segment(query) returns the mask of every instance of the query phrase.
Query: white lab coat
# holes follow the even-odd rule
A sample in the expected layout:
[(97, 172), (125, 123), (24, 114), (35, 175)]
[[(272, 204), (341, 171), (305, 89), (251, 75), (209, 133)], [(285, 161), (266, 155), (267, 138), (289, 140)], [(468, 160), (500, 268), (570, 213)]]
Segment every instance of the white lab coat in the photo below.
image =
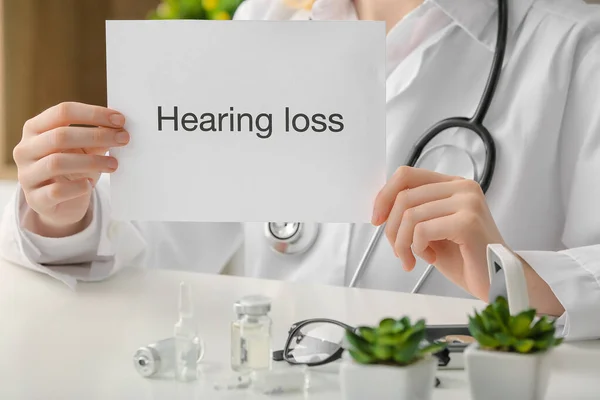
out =
[[(567, 311), (559, 320), (568, 339), (600, 337), (600, 150), (600, 11), (577, 0), (510, 0), (509, 44), (501, 82), (485, 123), (495, 138), (498, 153), (494, 179), (487, 194), (488, 205), (504, 238), (548, 283)], [(325, 224), (312, 251), (300, 256), (280, 256), (269, 249), (264, 238), (263, 224), (147, 223), (112, 221), (106, 181), (100, 183), (94, 195), (94, 220), (86, 230), (74, 236), (60, 239), (42, 238), (20, 228), (20, 216), (26, 207), (20, 189), (5, 211), (0, 232), (1, 255), (14, 262), (51, 275), (73, 286), (77, 280), (102, 280), (126, 266), (139, 265), (150, 268), (169, 268), (338, 285), (347, 285), (374, 229), (370, 225)], [(448, 116), (471, 116), (481, 96), (493, 55), (497, 24), (496, 0), (429, 0), (390, 30), (387, 39), (387, 158), (390, 174), (405, 162), (409, 148), (430, 125)], [(281, 0), (246, 0), (235, 15), (239, 19), (356, 19), (351, 0), (317, 0), (311, 11), (292, 9)], [(413, 273), (405, 273), (383, 237), (359, 286), (409, 292), (425, 267), (421, 262)], [(483, 145), (470, 134), (458, 129), (441, 136), (435, 143), (451, 143), (469, 150), (481, 166), (484, 158)], [(420, 292), (450, 296), (469, 296), (435, 271)], [(443, 172), (453, 166), (452, 157), (442, 154), (436, 169)], [(244, 261), (225, 268), (234, 253), (242, 249)]]

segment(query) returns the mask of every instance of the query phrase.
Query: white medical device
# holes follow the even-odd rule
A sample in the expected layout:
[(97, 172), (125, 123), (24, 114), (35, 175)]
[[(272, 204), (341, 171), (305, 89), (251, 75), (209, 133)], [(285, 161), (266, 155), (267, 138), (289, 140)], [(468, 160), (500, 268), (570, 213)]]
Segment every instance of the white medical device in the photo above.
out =
[(525, 276), (522, 263), (518, 257), (504, 246), (500, 244), (492, 244), (487, 246), (487, 260), (490, 283), (489, 300), (491, 304), (497, 297), (502, 296), (507, 299), (511, 315), (515, 315), (530, 308), (529, 298)]
[[(499, 244), (492, 244), (487, 246), (487, 263), (490, 285), (488, 302), (493, 303), (500, 295), (507, 299), (510, 314), (515, 315), (530, 308), (527, 286), (522, 262), (518, 257), (504, 246)], [(439, 369), (464, 369), (463, 351), (474, 341), (467, 326), (428, 326), (428, 341), (437, 340), (442, 337), (447, 342), (448, 358), (440, 361)]]

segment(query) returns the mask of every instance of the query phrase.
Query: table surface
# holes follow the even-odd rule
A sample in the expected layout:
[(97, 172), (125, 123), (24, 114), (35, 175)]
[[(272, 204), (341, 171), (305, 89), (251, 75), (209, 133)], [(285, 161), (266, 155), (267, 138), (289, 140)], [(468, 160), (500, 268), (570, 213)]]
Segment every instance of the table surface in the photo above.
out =
[[(178, 291), (180, 282), (185, 281), (192, 287), (200, 332), (207, 346), (203, 366), (207, 380), (228, 371), (230, 323), (233, 317), (232, 303), (246, 294), (264, 294), (274, 299), (272, 312), (274, 348), (283, 346), (290, 324), (307, 318), (324, 317), (336, 319), (352, 325), (375, 324), (383, 317), (408, 315), (412, 318), (426, 318), (429, 324), (465, 324), (469, 312), (483, 305), (478, 301), (368, 290), (298, 284), (274, 281), (155, 270), (129, 269), (104, 282), (79, 285), (75, 292), (49, 277), (0, 261), (0, 399), (180, 399), (225, 398), (213, 395), (207, 397), (199, 382), (183, 383), (146, 379), (138, 375), (132, 364), (132, 356), (136, 348), (170, 336), (177, 317)], [(563, 344), (553, 355), (553, 373), (547, 399), (600, 399), (600, 342)], [(310, 372), (312, 387), (305, 399), (338, 399), (337, 364)], [(440, 371), (438, 375), (442, 381), (442, 387), (435, 390), (434, 399), (469, 399), (468, 388), (464, 371)], [(226, 398), (251, 398), (240, 393)]]

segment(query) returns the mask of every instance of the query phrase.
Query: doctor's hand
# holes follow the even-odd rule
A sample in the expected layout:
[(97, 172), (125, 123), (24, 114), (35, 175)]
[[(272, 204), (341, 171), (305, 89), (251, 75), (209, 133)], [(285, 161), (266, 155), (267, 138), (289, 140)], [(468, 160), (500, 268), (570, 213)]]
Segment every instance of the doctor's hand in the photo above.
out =
[[(125, 145), (129, 140), (129, 134), (122, 129), (125, 119), (120, 113), (106, 108), (78, 103), (62, 103), (43, 112), (25, 123), (20, 143), (14, 148), (13, 156), (18, 168), (18, 179), (29, 207), (28, 213), (22, 221), (26, 228), (40, 235), (48, 237), (59, 237), (72, 235), (84, 229), (91, 220), (90, 203), (92, 188), (97, 182), (101, 173), (105, 172), (110, 173), (117, 169), (117, 159), (105, 155), (109, 148)], [(76, 127), (75, 124), (91, 127)]]
[(441, 174), (427, 170), (401, 166), (379, 193), (375, 202), (372, 223), (377, 226), (386, 223), (385, 233), (404, 269), (410, 272), (416, 265), (415, 255), (432, 264), (450, 280), (480, 299), (487, 301), (489, 289), (489, 280), (487, 268), (487, 245), (492, 243), (505, 244), (488, 207), (483, 191), (475, 181)]

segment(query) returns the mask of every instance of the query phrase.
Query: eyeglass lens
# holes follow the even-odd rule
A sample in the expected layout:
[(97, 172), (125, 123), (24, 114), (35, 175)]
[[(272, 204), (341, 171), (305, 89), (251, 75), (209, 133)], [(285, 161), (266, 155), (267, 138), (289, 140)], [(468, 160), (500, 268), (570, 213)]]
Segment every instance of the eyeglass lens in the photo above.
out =
[(327, 360), (337, 353), (341, 349), (345, 335), (345, 329), (335, 324), (319, 322), (307, 324), (296, 331), (290, 339), (289, 345), (287, 349), (287, 355), (288, 361), (300, 364), (310, 364), (319, 363)]

